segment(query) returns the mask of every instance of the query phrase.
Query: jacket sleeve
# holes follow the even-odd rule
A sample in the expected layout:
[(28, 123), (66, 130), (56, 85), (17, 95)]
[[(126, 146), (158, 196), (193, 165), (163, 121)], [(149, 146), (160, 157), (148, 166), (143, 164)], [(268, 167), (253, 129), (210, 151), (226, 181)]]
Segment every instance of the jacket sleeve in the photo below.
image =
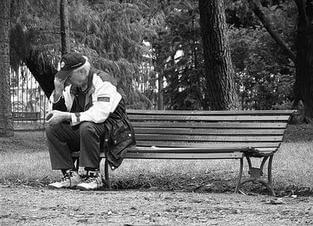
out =
[(114, 111), (118, 105), (121, 99), (121, 95), (117, 92), (116, 87), (114, 86), (109, 82), (102, 82), (101, 80), (100, 85), (96, 85), (99, 87), (95, 87), (95, 94), (94, 94), (92, 102), (93, 102), (91, 107), (86, 111), (78, 113), (72, 113), (72, 125), (74, 126), (84, 121), (90, 121), (96, 123), (101, 123), (105, 121), (108, 117), (110, 113)]
[(57, 110), (66, 112), (67, 110), (67, 108), (65, 104), (65, 100), (64, 100), (63, 96), (59, 96), (61, 97), (57, 99), (59, 100), (54, 100), (54, 91), (53, 91), (49, 99), (49, 100), (52, 105), (52, 110)]

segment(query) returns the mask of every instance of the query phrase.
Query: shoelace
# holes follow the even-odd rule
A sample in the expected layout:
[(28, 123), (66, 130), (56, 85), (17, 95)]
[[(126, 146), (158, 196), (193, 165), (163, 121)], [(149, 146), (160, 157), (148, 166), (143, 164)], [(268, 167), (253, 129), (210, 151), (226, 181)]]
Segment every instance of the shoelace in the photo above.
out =
[(98, 182), (97, 181), (98, 176), (90, 176), (86, 178), (88, 179), (85, 180), (85, 183), (90, 183), (94, 181)]
[(65, 181), (71, 178), (72, 176), (72, 172), (66, 172), (66, 175), (65, 173), (62, 179), (62, 181)]

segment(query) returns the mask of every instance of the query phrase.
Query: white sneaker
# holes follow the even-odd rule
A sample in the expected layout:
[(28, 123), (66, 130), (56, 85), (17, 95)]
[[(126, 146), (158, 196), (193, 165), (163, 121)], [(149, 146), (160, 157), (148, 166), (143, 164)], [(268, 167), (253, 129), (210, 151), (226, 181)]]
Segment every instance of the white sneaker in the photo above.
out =
[(103, 187), (103, 183), (102, 178), (100, 173), (98, 172), (89, 171), (85, 180), (77, 185), (77, 188), (81, 190), (95, 190), (100, 188)]
[(68, 171), (67, 171), (61, 181), (52, 183), (48, 185), (49, 188), (53, 188), (57, 189), (64, 188), (73, 188), (77, 186), (82, 180), (80, 176), (76, 171), (72, 171), (70, 170)]

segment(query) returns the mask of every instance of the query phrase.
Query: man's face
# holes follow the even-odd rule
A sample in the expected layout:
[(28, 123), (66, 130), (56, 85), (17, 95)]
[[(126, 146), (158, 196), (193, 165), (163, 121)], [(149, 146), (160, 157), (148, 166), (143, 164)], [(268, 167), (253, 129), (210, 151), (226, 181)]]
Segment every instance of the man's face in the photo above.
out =
[(70, 76), (68, 80), (69, 83), (75, 86), (80, 87), (86, 86), (88, 81), (88, 72), (87, 74), (86, 70), (79, 70), (77, 71), (73, 71)]

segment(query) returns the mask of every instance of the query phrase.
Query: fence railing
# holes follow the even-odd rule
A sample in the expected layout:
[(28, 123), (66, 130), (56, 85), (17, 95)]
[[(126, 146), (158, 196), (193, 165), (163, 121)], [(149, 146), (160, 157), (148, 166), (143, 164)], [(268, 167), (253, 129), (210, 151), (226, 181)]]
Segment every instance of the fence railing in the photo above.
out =
[(12, 112), (14, 124), (14, 128), (17, 129), (26, 127), (28, 128), (32, 127), (35, 129), (39, 128), (44, 127), (45, 120), (44, 120), (46, 112), (48, 111), (48, 101), (44, 93), (37, 82), (27, 68), (28, 67), (20, 67), (18, 71), (11, 71), (10, 76), (10, 92), (11, 96)]

